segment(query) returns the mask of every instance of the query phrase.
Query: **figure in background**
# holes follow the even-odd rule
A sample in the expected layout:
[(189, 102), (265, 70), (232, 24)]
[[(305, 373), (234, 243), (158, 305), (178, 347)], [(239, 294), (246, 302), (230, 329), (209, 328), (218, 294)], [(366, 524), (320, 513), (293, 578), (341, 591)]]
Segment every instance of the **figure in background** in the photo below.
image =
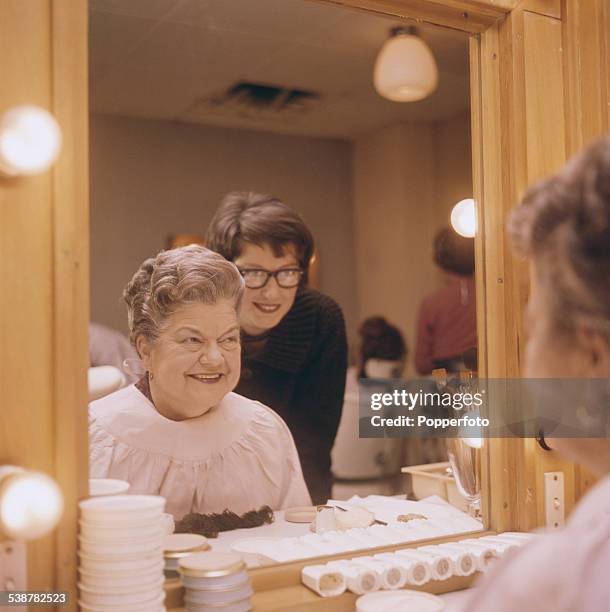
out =
[[(532, 291), (526, 313), (528, 332), (525, 354), (524, 376), (528, 378), (556, 379), (557, 394), (563, 394), (567, 379), (595, 379), (597, 392), (588, 398), (588, 405), (607, 422), (610, 405), (610, 137), (595, 143), (574, 159), (556, 175), (531, 187), (510, 220), (510, 234), (519, 250), (533, 261)], [(554, 450), (595, 473), (601, 479), (574, 508), (566, 526), (539, 537), (515, 553), (507, 555), (492, 568), (464, 608), (464, 612), (536, 612), (543, 609), (561, 612), (608, 612), (610, 600), (610, 440), (606, 438), (565, 438), (546, 440)], [(584, 406), (576, 404), (573, 409), (580, 412)]]
[(428, 376), (435, 368), (444, 368), (449, 372), (456, 372), (464, 368), (463, 353), (476, 345), (476, 304), (474, 278), (474, 239), (464, 238), (448, 227), (441, 230), (434, 239), (434, 261), (449, 276), (446, 286), (430, 294), (423, 299), (418, 316), (415, 356), (415, 365), (419, 375)]
[(159, 494), (167, 499), (167, 510), (178, 519), (189, 513), (218, 513), (228, 509), (239, 514), (267, 505), (274, 509), (310, 503), (293, 440), (288, 427), (275, 412), (260, 403), (232, 393), (239, 379), (241, 349), (238, 317), (245, 284), (236, 267), (218, 254), (197, 245), (163, 252), (144, 262), (125, 288), (124, 298), (127, 303), (130, 337), (146, 370), (140, 381), (92, 403), (89, 412), (90, 473), (93, 478), (117, 478), (130, 482), (130, 493)]
[(135, 381), (139, 377), (129, 365), (139, 361), (137, 353), (129, 341), (123, 334), (116, 330), (98, 323), (91, 322), (89, 325), (89, 352), (90, 364), (92, 367), (107, 366), (112, 366), (120, 370), (124, 377), (127, 384)]
[[(395, 326), (389, 323), (383, 316), (368, 317), (361, 325), (359, 329), (360, 343), (360, 349), (358, 373), (358, 378), (373, 378), (398, 379), (402, 376), (408, 354), (407, 346), (400, 330)], [(355, 369), (350, 368), (355, 374)]]
[(209, 226), (206, 237), (206, 245), (236, 264), (244, 279), (246, 288), (241, 313), (243, 372), (237, 388), (238, 392), (250, 398), (259, 400), (276, 410), (287, 423), (294, 437), (306, 482), (315, 503), (326, 503), (331, 493), (332, 480), (330, 455), (341, 416), (347, 364), (347, 344), (344, 320), (341, 309), (330, 297), (307, 287), (308, 268), (314, 245), (311, 233), (299, 215), (275, 197), (249, 192), (233, 192), (224, 198)]
[(399, 329), (380, 316), (366, 318), (359, 328), (360, 341), (359, 346), (358, 365), (348, 367), (342, 417), (332, 453), (332, 470), (335, 477), (346, 480), (377, 479), (395, 475), (400, 466), (401, 440), (379, 437), (359, 438), (359, 396), (358, 381), (363, 378), (376, 379), (399, 379), (402, 375), (407, 357), (407, 346)]

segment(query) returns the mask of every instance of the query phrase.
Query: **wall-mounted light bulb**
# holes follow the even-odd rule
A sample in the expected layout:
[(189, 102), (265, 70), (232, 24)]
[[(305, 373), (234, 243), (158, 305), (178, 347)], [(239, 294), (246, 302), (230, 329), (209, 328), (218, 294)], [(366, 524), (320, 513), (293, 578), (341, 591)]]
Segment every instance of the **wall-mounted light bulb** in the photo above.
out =
[(479, 449), (482, 448), (483, 444), (483, 439), (479, 437), (467, 437), (463, 438), (464, 443), (468, 446), (475, 449)]
[(476, 232), (476, 212), (474, 199), (470, 198), (459, 201), (452, 209), (450, 218), (453, 229), (459, 234), (464, 237), (473, 238)]
[(56, 159), (61, 147), (61, 130), (56, 120), (48, 111), (33, 105), (23, 105), (8, 110), (0, 119), (0, 172), (10, 176), (38, 174), (48, 169)]
[(12, 466), (3, 466), (0, 472), (0, 530), (7, 538), (22, 540), (30, 540), (38, 538), (50, 532), (57, 524), (63, 512), (64, 503), (62, 494), (56, 482), (50, 477), (40, 472), (28, 471)]

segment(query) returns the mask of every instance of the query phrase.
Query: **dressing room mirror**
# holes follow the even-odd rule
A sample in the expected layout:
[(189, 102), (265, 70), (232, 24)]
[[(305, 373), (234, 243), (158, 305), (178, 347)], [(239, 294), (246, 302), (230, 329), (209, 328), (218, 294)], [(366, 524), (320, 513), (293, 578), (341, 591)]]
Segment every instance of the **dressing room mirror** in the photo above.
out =
[[(361, 436), (361, 379), (382, 383), (390, 379), (439, 390), (450, 377), (472, 382), (477, 370), (473, 194), (470, 111), (469, 38), (465, 32), (310, 0), (89, 0), (91, 219), (91, 366), (115, 366), (123, 378), (102, 379), (92, 398), (141, 379), (146, 369), (128, 342), (127, 312), (121, 297), (124, 287), (143, 261), (163, 249), (203, 242), (207, 228), (222, 198), (232, 190), (273, 194), (302, 216), (315, 238), (315, 261), (309, 275), (310, 286), (333, 299), (343, 311), (350, 350), (342, 418), (332, 452), (333, 501), (371, 506), (377, 520), (393, 514), (393, 496), (422, 501), (432, 520), (456, 521), (458, 531), (482, 530), (480, 455), (482, 445), (428, 436)], [(379, 54), (393, 36), (414, 39), (414, 63), (430, 73), (418, 77), (432, 91), (417, 101), (390, 101), (393, 58)], [(433, 64), (422, 61), (420, 47), (431, 50)], [(414, 514), (406, 505), (397, 515)], [(438, 85), (430, 85), (436, 69)]]

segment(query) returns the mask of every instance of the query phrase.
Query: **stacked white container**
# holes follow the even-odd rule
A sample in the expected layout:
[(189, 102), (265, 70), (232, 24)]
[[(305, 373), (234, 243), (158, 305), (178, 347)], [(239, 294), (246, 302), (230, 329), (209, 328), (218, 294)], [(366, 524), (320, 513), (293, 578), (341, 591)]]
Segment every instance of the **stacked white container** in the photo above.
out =
[(180, 559), (178, 568), (185, 590), (184, 603), (186, 612), (247, 612), (251, 610), (251, 603), (250, 599), (253, 592), (246, 569), (246, 565), (241, 556), (234, 553), (225, 553), (206, 552), (196, 554)]
[(166, 530), (163, 512), (165, 501), (164, 497), (140, 495), (118, 495), (92, 498), (80, 502), (81, 515), (79, 543), (79, 573), (80, 609), (84, 612), (164, 612), (164, 566), (162, 545)]

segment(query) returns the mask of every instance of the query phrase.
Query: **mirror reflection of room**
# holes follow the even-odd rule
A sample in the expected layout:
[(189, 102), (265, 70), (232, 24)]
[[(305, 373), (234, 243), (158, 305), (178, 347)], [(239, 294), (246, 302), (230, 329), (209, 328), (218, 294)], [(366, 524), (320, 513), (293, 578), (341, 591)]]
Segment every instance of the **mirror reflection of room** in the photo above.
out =
[[(454, 522), (457, 531), (472, 531), (480, 526), (455, 479), (444, 439), (360, 438), (358, 432), (358, 389), (360, 379), (430, 379), (476, 371), (476, 325), (469, 108), (468, 36), (464, 33), (423, 24), (416, 29), (398, 19), (300, 0), (144, 2), (90, 1), (91, 301), (90, 362), (91, 477), (127, 480), (131, 493), (162, 494), (179, 529), (191, 530), (199, 514), (217, 521), (225, 509), (242, 518), (249, 510), (260, 512), (258, 525), (270, 520), (265, 512), (302, 508), (291, 515), (306, 526), (320, 519), (315, 506), (334, 506), (332, 522), (362, 527), (412, 514), (428, 520), (421, 537), (443, 535), (432, 526)], [(422, 54), (424, 90), (397, 98), (380, 64), (390, 42), (405, 39), (430, 50)]]

